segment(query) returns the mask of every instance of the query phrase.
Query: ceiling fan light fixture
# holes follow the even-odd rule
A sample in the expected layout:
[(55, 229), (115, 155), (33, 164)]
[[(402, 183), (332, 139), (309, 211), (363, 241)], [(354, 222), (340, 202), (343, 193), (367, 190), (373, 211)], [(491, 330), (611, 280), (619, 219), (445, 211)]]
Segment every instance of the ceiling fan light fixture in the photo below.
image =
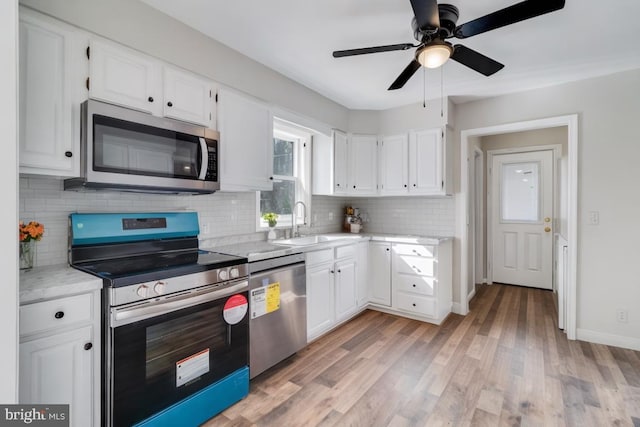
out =
[(453, 52), (451, 45), (445, 42), (432, 42), (419, 49), (416, 53), (416, 60), (423, 66), (427, 68), (437, 68), (443, 65), (451, 56)]

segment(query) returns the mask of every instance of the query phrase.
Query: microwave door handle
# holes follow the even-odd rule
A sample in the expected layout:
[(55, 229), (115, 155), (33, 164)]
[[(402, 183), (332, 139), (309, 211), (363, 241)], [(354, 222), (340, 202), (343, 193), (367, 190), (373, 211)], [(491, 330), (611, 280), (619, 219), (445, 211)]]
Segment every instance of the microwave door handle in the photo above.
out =
[(208, 150), (206, 142), (204, 138), (200, 136), (199, 141), (200, 145), (201, 161), (201, 169), (198, 178), (200, 181), (205, 179), (208, 167)]

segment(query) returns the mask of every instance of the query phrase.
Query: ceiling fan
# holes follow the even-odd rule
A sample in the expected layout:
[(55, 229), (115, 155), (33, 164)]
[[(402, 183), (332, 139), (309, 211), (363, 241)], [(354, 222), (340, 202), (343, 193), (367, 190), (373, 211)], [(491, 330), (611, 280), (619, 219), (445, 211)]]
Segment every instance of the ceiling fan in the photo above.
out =
[(387, 90), (394, 90), (402, 88), (421, 66), (432, 68), (440, 67), (450, 58), (486, 76), (490, 76), (502, 69), (504, 65), (474, 50), (459, 44), (453, 45), (445, 40), (452, 38), (463, 39), (561, 9), (565, 6), (565, 0), (529, 0), (521, 2), (460, 25), (456, 26), (459, 15), (458, 7), (448, 4), (438, 4), (436, 0), (410, 0), (414, 15), (411, 23), (415, 39), (420, 43), (416, 45), (410, 43), (389, 45), (334, 51), (333, 57), (342, 57), (381, 52), (401, 50), (416, 48), (415, 57), (390, 86)]

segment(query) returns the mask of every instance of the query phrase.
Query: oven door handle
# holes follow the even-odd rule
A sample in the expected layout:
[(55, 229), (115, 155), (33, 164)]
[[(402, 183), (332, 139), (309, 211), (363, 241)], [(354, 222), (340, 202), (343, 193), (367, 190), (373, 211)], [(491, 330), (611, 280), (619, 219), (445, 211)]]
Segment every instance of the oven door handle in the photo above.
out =
[(222, 289), (214, 288), (216, 289), (199, 290), (193, 291), (187, 294), (177, 296), (157, 302), (151, 302), (143, 305), (137, 304), (119, 308), (113, 308), (111, 311), (111, 322), (110, 326), (114, 328), (172, 312), (229, 296), (248, 289), (248, 281), (245, 280), (232, 286)]

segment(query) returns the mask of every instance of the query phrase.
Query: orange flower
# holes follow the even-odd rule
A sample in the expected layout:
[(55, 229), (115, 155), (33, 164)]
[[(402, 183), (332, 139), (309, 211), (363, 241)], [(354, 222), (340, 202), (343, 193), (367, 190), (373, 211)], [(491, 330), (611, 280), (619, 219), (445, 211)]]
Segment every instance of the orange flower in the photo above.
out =
[(35, 221), (31, 221), (25, 225), (23, 221), (19, 221), (19, 234), (20, 242), (25, 242), (34, 240), (39, 241), (42, 237), (44, 233), (44, 225), (39, 223)]

